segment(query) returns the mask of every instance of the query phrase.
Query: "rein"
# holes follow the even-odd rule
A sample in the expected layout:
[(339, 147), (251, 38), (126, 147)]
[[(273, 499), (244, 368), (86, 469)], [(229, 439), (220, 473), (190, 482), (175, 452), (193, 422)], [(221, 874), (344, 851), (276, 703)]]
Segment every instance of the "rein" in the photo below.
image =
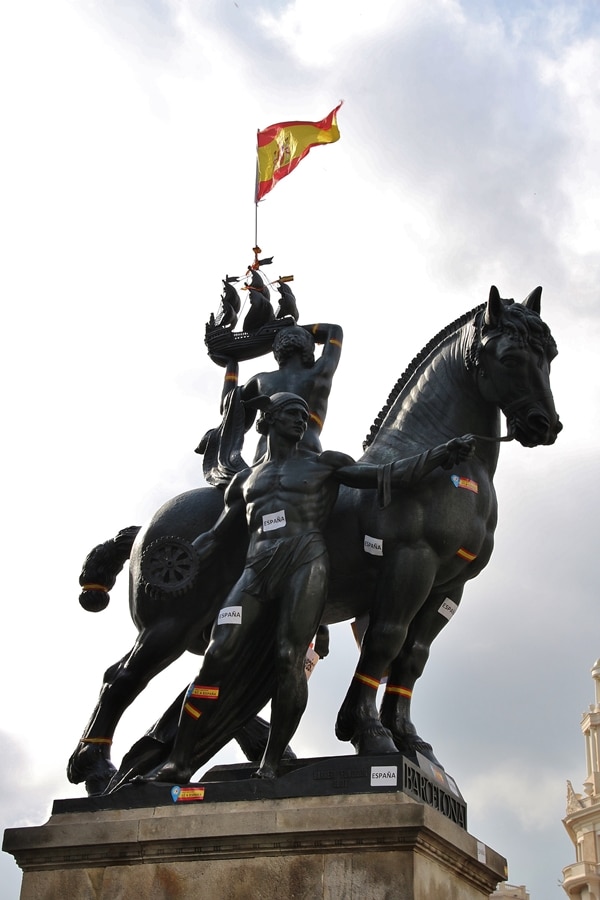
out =
[(484, 436), (475, 434), (473, 434), (473, 438), (479, 441), (489, 442), (492, 443), (509, 442), (515, 439), (515, 436), (507, 434), (507, 435), (499, 437)]

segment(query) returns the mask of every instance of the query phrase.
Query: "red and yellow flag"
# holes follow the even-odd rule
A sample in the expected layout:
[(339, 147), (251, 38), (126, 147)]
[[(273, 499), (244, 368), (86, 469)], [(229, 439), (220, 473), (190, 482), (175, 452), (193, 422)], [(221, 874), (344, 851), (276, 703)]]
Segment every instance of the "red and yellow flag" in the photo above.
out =
[(337, 141), (340, 136), (336, 115), (342, 104), (341, 102), (329, 115), (319, 122), (294, 121), (275, 124), (258, 132), (257, 147), (257, 173), (255, 201), (259, 201), (274, 187), (276, 183), (290, 173), (307, 154), (312, 147)]

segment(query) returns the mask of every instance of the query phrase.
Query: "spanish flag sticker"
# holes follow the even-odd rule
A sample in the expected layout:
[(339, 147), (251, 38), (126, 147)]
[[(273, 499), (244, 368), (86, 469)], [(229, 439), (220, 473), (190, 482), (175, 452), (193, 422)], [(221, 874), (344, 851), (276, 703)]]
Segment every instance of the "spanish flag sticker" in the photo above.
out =
[(188, 697), (192, 697), (202, 699), (217, 700), (219, 696), (219, 687), (215, 687), (202, 685), (195, 685), (188, 691)]
[(196, 787), (186, 786), (184, 787), (176, 786), (171, 787), (171, 796), (174, 803), (202, 801), (204, 799), (205, 789), (204, 787)]
[(477, 494), (479, 490), (477, 482), (469, 478), (463, 477), (454, 474), (450, 476), (452, 484), (457, 488), (462, 488), (470, 491)]

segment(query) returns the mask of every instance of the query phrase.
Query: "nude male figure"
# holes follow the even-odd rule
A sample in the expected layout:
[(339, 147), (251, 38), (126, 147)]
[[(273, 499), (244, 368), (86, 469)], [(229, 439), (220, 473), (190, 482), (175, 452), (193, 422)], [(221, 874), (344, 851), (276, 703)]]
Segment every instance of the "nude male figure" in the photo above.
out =
[[(278, 370), (259, 373), (248, 380), (241, 388), (241, 398), (245, 401), (252, 400), (260, 395), (272, 396), (280, 391), (297, 394), (305, 400), (309, 409), (309, 417), (302, 443), (305, 449), (321, 452), (320, 434), (324, 425), (333, 378), (341, 356), (343, 334), (341, 326), (329, 324), (302, 326), (292, 326), (279, 330), (273, 344), (273, 354), (278, 364)], [(263, 456), (266, 449), (266, 437), (263, 436), (258, 445), (255, 457), (256, 462)], [(321, 356), (315, 360), (314, 354), (315, 342), (324, 345)], [(248, 428), (254, 419), (253, 415), (247, 423)]]

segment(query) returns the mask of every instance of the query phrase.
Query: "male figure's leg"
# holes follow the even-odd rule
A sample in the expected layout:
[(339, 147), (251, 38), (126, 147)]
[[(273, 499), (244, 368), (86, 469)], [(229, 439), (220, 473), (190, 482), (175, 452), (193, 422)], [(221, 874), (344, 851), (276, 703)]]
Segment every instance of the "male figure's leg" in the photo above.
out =
[(167, 761), (148, 776), (150, 780), (185, 783), (190, 780), (196, 768), (193, 762), (202, 737), (211, 726), (211, 719), (218, 714), (222, 685), (226, 679), (232, 680), (232, 672), (238, 682), (243, 683), (244, 671), (233, 671), (251, 644), (258, 628), (264, 626), (263, 617), (266, 605), (252, 595), (246, 594), (240, 582), (232, 590), (225, 605), (218, 614), (238, 611), (240, 616), (225, 615), (217, 619), (213, 627), (211, 639), (198, 675), (189, 688), (182, 705), (177, 732), (171, 753)]
[(273, 778), (286, 747), (295, 732), (307, 703), (308, 693), (304, 664), (307, 649), (318, 628), (326, 598), (328, 577), (328, 557), (323, 556), (299, 566), (284, 583), (279, 601), (276, 646), (276, 683), (272, 701), (270, 735), (261, 765), (257, 773), (260, 777)]

